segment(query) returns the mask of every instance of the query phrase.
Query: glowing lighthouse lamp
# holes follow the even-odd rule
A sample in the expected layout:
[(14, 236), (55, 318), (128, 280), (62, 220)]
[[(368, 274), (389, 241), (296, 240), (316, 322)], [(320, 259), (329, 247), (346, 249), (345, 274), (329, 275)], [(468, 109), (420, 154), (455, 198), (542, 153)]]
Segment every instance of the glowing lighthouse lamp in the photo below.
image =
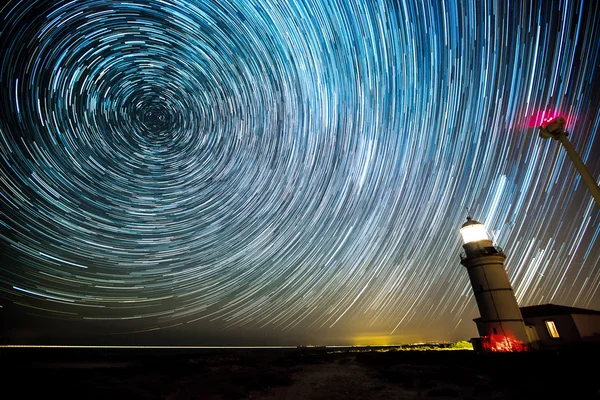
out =
[(529, 351), (529, 341), (521, 313), (508, 277), (504, 267), (506, 256), (500, 248), (495, 246), (490, 238), (484, 225), (468, 217), (460, 230), (462, 236), (464, 252), (461, 256), (461, 263), (467, 269), (481, 318), (477, 324), (482, 346), (485, 351), (500, 352)]

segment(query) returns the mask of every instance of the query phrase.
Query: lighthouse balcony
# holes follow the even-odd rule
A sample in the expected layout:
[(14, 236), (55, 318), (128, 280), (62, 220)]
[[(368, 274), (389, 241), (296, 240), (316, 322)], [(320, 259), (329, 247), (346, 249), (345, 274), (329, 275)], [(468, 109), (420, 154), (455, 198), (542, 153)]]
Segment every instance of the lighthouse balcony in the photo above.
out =
[(470, 249), (467, 251), (461, 252), (460, 255), (461, 261), (465, 260), (469, 258), (474, 258), (491, 255), (504, 254), (502, 248), (498, 246), (487, 246), (483, 247), (479, 247)]

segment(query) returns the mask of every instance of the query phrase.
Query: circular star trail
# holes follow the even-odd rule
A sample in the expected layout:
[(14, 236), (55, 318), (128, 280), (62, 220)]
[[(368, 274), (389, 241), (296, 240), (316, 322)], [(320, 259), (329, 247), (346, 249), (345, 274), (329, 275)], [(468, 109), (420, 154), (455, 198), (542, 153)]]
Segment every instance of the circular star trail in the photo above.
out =
[(240, 337), (261, 331), (273, 341), (290, 336), (340, 342), (363, 335), (446, 340), (473, 336), (477, 311), (466, 272), (459, 264), (460, 238), (458, 231), (468, 213), (484, 223), (508, 255), (507, 269), (520, 305), (547, 303), (600, 308), (600, 211), (559, 142), (539, 138), (537, 127), (545, 117), (566, 116), (568, 136), (595, 178), (600, 176), (600, 92), (600, 6), (595, 2), (554, 2), (268, 1), (147, 0), (143, 1), (8, 1), (1, 7), (0, 60), (1, 247), (0, 292), (3, 305), (15, 305), (26, 316), (85, 325), (100, 320), (112, 333), (186, 327), (201, 340), (203, 331), (226, 332)]

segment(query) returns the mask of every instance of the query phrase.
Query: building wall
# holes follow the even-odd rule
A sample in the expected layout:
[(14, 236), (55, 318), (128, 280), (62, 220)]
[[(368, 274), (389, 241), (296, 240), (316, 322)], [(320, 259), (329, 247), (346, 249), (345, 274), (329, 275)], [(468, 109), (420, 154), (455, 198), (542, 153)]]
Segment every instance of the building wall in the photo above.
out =
[[(554, 316), (547, 316), (541, 317), (525, 318), (525, 324), (529, 326), (534, 326), (539, 340), (537, 344), (539, 348), (555, 348), (579, 342), (582, 339), (572, 315), (556, 315)], [(553, 321), (560, 336), (559, 338), (552, 338), (546, 325), (547, 320)]]
[(573, 317), (574, 322), (578, 330), (581, 337), (585, 339), (592, 339), (600, 341), (600, 315), (575, 314)]
[(540, 350), (539, 336), (538, 335), (536, 327), (532, 325), (526, 325), (526, 331), (529, 342), (531, 349), (535, 351)]

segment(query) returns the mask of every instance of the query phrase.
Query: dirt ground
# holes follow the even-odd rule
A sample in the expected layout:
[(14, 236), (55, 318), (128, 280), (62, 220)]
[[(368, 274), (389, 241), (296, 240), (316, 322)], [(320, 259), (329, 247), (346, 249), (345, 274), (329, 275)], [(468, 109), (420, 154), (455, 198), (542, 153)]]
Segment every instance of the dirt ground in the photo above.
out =
[(298, 371), (292, 374), (292, 383), (287, 386), (282, 386), (256, 392), (250, 393), (248, 398), (268, 400), (283, 400), (306, 399), (324, 400), (347, 399), (414, 399), (419, 395), (418, 391), (406, 389), (398, 385), (390, 384), (368, 373), (367, 369), (358, 363), (355, 356), (339, 357), (330, 363), (301, 367)]
[(14, 394), (5, 398), (110, 399), (160, 399), (165, 400), (198, 399), (224, 400), (231, 399), (297, 400), (429, 399), (433, 400), (456, 399), (470, 400), (483, 399), (507, 400), (512, 399), (571, 399), (575, 400), (600, 399), (600, 379), (598, 373), (598, 352), (583, 352), (536, 354), (504, 354), (482, 355), (469, 351), (395, 351), (387, 352), (346, 350), (336, 352), (321, 350), (228, 350), (198, 354), (179, 354), (67, 353), (25, 354), (21, 353), (3, 354), (0, 359), (3, 393)]

